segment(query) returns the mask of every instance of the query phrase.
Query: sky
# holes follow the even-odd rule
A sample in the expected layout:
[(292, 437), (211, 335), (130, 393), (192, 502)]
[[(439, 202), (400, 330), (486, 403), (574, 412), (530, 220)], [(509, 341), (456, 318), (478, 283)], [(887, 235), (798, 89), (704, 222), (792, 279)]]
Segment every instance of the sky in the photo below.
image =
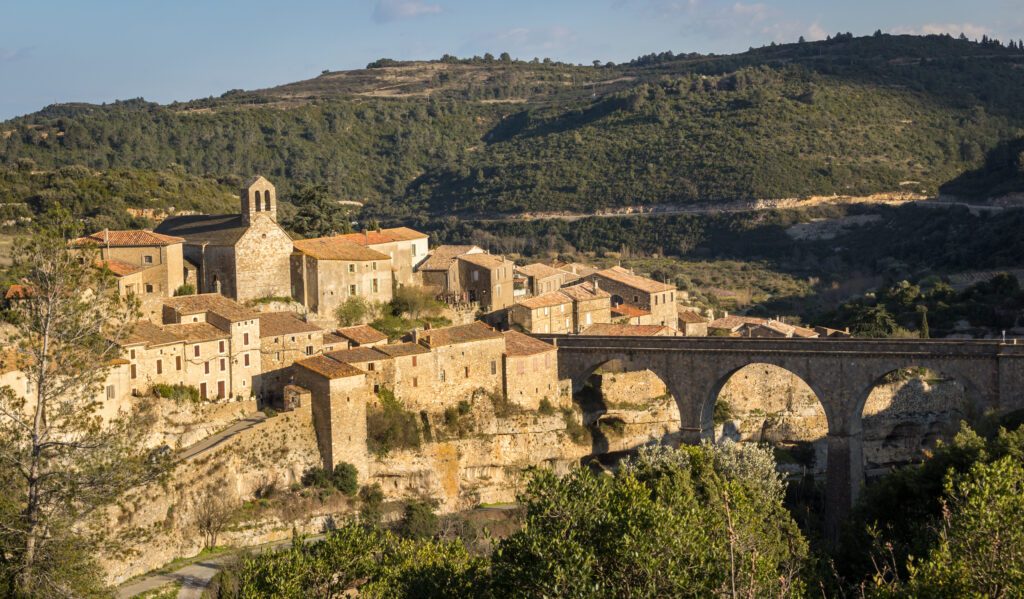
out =
[(218, 95), (230, 89), (257, 89), (314, 77), (324, 70), (357, 69), (378, 58), (435, 59), (447, 53), (462, 57), (507, 52), (520, 59), (544, 58), (588, 64), (595, 60), (620, 62), (655, 51), (730, 53), (769, 43), (820, 39), (840, 31), (864, 36), (878, 29), (893, 33), (965, 33), (973, 39), (986, 35), (1004, 40), (1024, 38), (1024, 0), (731, 0), (30, 0), (0, 0), (0, 120), (38, 110), (49, 104), (67, 102), (102, 102), (139, 97), (163, 103)]

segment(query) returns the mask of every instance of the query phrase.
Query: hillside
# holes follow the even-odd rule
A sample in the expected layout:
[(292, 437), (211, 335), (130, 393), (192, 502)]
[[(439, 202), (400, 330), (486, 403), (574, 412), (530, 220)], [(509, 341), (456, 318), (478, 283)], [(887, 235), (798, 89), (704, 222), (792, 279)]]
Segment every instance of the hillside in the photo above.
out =
[[(484, 214), (558, 210), (584, 212), (610, 207), (901, 191), (931, 194), (970, 171), (985, 170), (987, 154), (1024, 135), (1019, 99), (1024, 96), (1024, 54), (1019, 49), (942, 37), (880, 36), (858, 38), (842, 35), (828, 41), (767, 47), (731, 56), (653, 54), (622, 65), (576, 66), (557, 63), (448, 58), (424, 64), (383, 60), (362, 71), (326, 72), (313, 79), (264, 90), (229, 92), (220, 97), (162, 106), (137, 99), (105, 105), (61, 104), (0, 124), (0, 165), (29, 157), (44, 169), (80, 163), (92, 169), (166, 169), (173, 163), (192, 175), (219, 178), (262, 172), (277, 182), (284, 198), (299, 185), (326, 181), (337, 198), (369, 202), (368, 215), (387, 220), (419, 215)], [(997, 175), (961, 180), (958, 194), (979, 197), (1016, 191), (1020, 180)]]

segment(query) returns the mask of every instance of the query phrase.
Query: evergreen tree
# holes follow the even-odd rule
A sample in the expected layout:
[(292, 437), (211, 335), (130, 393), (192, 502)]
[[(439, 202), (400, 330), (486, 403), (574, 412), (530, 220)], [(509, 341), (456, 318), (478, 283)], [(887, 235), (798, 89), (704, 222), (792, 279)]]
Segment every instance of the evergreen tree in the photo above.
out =
[(352, 229), (351, 224), (347, 210), (329, 197), (326, 185), (307, 186), (292, 199), (292, 203), (298, 208), (295, 213), (286, 223), (286, 227), (307, 238), (312, 238), (351, 233)]

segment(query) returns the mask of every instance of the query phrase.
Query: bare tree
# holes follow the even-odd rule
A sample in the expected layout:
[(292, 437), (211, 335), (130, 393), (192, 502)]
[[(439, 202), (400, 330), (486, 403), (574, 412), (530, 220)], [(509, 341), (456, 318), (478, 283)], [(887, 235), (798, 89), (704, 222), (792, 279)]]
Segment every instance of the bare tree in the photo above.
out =
[(7, 356), (25, 375), (27, 389), (0, 388), (0, 483), (5, 487), (0, 519), (0, 575), (12, 595), (59, 596), (84, 594), (82, 589), (101, 585), (99, 568), (89, 567), (104, 537), (99, 511), (128, 489), (152, 479), (163, 470), (163, 460), (149, 460), (141, 440), (146, 431), (137, 412), (105, 423), (99, 414), (97, 399), (112, 362), (121, 356), (118, 341), (125, 336), (137, 313), (137, 302), (120, 298), (114, 277), (87, 251), (70, 251), (65, 240), (70, 227), (65, 226), (38, 232), (15, 246), (12, 268), (23, 284), (22, 293), (6, 316), (17, 329), (5, 342)]
[(224, 495), (223, 490), (213, 486), (208, 486), (198, 500), (195, 507), (195, 520), (197, 528), (204, 537), (204, 544), (206, 548), (212, 548), (216, 546), (218, 537), (229, 522), (233, 511), (233, 506)]

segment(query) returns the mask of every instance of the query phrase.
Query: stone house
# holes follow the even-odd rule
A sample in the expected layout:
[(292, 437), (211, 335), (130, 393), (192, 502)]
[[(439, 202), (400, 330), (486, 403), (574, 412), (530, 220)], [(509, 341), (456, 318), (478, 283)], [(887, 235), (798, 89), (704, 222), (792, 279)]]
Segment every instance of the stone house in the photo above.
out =
[(516, 273), (525, 277), (526, 281), (525, 283), (528, 294), (533, 296), (537, 296), (558, 290), (564, 283), (568, 279), (570, 275), (564, 271), (541, 263), (535, 263), (516, 267)]
[(503, 388), (503, 367), (504, 339), (503, 335), (480, 322), (470, 324), (416, 332), (416, 341), (431, 351), (427, 359), (432, 360), (437, 383), (436, 391), (432, 399), (438, 405), (454, 405), (459, 401), (470, 397), (475, 391), (482, 389), (487, 392), (501, 392)]
[(332, 470), (337, 465), (344, 462), (354, 465), (358, 471), (361, 479), (369, 476), (369, 454), (367, 446), (367, 405), (372, 399), (366, 375), (362, 370), (324, 355), (319, 355), (296, 362), (294, 366), (294, 383), (310, 392), (312, 418), (318, 445), (325, 469)]
[(704, 337), (708, 335), (708, 320), (694, 310), (679, 309), (679, 323), (677, 329), (683, 336), (694, 337)]
[(396, 397), (401, 398), (404, 405), (413, 410), (436, 408), (435, 397), (439, 383), (434, 361), (430, 359), (430, 349), (419, 343), (411, 342), (378, 345), (374, 349), (390, 358), (392, 377), (387, 386), (393, 391)]
[(483, 249), (474, 245), (442, 245), (433, 249), (425, 260), (418, 265), (416, 269), (422, 281), (423, 286), (430, 288), (438, 295), (444, 297), (450, 304), (465, 300), (463, 296), (459, 278), (458, 257), (467, 254), (480, 254), (485, 253)]
[(647, 325), (654, 324), (652, 315), (650, 312), (632, 304), (622, 303), (611, 307), (611, 316), (612, 322), (620, 324), (639, 325)]
[(542, 333), (565, 334), (572, 333), (574, 328), (573, 301), (569, 296), (559, 291), (552, 291), (522, 300), (512, 306), (509, 312), (509, 319), (510, 325), (529, 333)]
[(263, 401), (280, 398), (284, 387), (290, 383), (292, 374), (291, 365), (297, 360), (318, 354), (323, 351), (324, 330), (300, 319), (294, 313), (288, 312), (267, 312), (258, 314), (260, 334), (261, 369), (257, 388)]
[(583, 335), (602, 336), (676, 336), (677, 332), (674, 328), (663, 325), (640, 325), (618, 324), (611, 323), (607, 324), (597, 324), (583, 331)]
[(374, 394), (378, 393), (383, 388), (392, 388), (394, 379), (394, 365), (390, 356), (371, 347), (357, 347), (352, 349), (338, 351), (325, 354), (332, 359), (356, 367), (366, 374), (366, 379)]
[(389, 256), (378, 251), (346, 240), (345, 235), (293, 241), (295, 251), (291, 257), (292, 297), (320, 318), (333, 320), (335, 309), (352, 297), (360, 297), (369, 302), (386, 303), (392, 299), (393, 287), (392, 261)]
[(542, 399), (548, 399), (552, 405), (557, 405), (559, 392), (558, 380), (557, 347), (516, 331), (503, 332), (505, 338), (504, 393), (508, 400), (525, 409), (532, 410), (539, 409)]
[(574, 283), (590, 278), (593, 274), (600, 270), (590, 265), (575, 262), (571, 263), (559, 263), (557, 262), (553, 265), (567, 274), (563, 284)]
[(240, 191), (241, 214), (223, 215), (194, 215), (170, 217), (162, 222), (156, 229), (158, 233), (184, 238), (184, 259), (195, 266), (198, 291), (204, 293), (219, 293), (241, 302), (266, 297), (291, 297), (290, 259), (293, 249), (291, 237), (277, 224), (277, 200), (275, 186), (259, 175), (247, 183)]
[(610, 308), (611, 304), (611, 294), (600, 288), (599, 284), (592, 282), (586, 282), (561, 288), (560, 292), (573, 300), (573, 334), (579, 334), (591, 326), (611, 322)]
[(416, 285), (421, 284), (416, 275), (416, 267), (428, 257), (428, 235), (406, 227), (399, 227), (367, 231), (338, 236), (345, 240), (387, 255), (390, 259), (394, 282), (397, 286)]
[(97, 259), (117, 277), (120, 292), (124, 297), (132, 293), (141, 301), (140, 309), (144, 317), (151, 320), (159, 320), (162, 299), (171, 296), (184, 282), (183, 239), (146, 230), (105, 230), (70, 241), (71, 248), (81, 249), (88, 247), (97, 253)]
[(465, 254), (457, 258), (461, 291), (470, 303), (479, 303), (482, 311), (491, 312), (505, 309), (513, 304), (513, 286), (514, 264), (501, 255), (485, 254)]
[(590, 276), (590, 280), (598, 283), (602, 289), (609, 292), (612, 296), (611, 302), (613, 306), (629, 304), (651, 313), (651, 323), (675, 328), (678, 323), (675, 286), (637, 275), (619, 265), (595, 272)]

